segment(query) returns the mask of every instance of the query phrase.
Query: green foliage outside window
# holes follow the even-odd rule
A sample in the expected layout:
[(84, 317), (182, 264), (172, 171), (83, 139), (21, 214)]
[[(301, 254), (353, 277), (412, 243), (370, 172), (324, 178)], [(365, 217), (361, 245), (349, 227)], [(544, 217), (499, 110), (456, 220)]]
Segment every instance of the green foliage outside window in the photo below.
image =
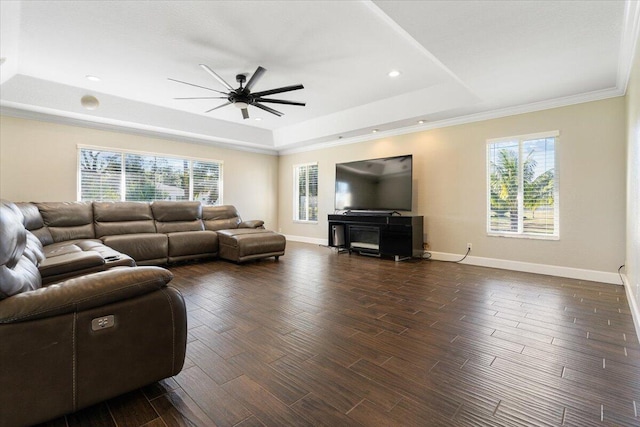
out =
[(540, 235), (557, 235), (556, 185), (555, 160), (555, 138), (544, 138), (533, 140), (489, 144), (489, 193), (490, 209), (489, 232)]
[(167, 200), (198, 200), (210, 205), (221, 204), (221, 163), (208, 161), (173, 158), (144, 154), (127, 153), (81, 148), (79, 152), (80, 200), (117, 200), (140, 201)]

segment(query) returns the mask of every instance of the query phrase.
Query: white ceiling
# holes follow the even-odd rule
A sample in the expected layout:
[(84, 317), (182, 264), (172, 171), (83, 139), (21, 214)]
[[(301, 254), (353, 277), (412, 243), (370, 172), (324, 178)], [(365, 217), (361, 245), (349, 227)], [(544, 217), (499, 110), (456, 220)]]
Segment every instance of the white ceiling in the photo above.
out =
[[(638, 27), (639, 3), (620, 1), (171, 1), (4, 1), (0, 2), (0, 55), (5, 61), (0, 67), (0, 103), (4, 114), (70, 121), (78, 124), (118, 128), (261, 151), (285, 152), (311, 145), (345, 142), (371, 137), (373, 128), (379, 130), (378, 136), (622, 95), (625, 91)], [(250, 119), (243, 120), (240, 111), (232, 105), (204, 114), (225, 100), (178, 100), (174, 97), (212, 96), (212, 92), (173, 82), (168, 77), (223, 91), (224, 87), (198, 66), (205, 63), (236, 88), (235, 74), (251, 74), (260, 65), (268, 70), (252, 91), (258, 91), (302, 83), (305, 89), (271, 97), (306, 102), (307, 107), (267, 104), (285, 114), (281, 118), (249, 106)], [(100, 100), (100, 108), (90, 111), (81, 106), (80, 97), (91, 94)], [(386, 74), (394, 68), (402, 73), (394, 79)], [(101, 82), (88, 81), (86, 75), (100, 76)]]

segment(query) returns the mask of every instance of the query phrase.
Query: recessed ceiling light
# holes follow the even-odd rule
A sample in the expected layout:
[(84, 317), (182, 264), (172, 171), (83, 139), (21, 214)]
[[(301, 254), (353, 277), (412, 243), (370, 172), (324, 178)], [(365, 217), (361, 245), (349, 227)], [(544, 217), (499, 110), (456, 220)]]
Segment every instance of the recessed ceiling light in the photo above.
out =
[(388, 73), (388, 76), (394, 78), (394, 77), (398, 77), (401, 73), (401, 72), (397, 70), (393, 70)]
[(254, 121), (260, 121), (263, 119), (259, 117), (258, 117), (254, 119), (256, 120)]
[(377, 129), (374, 129), (373, 128), (372, 133), (376, 133), (380, 130)]
[(424, 124), (425, 122), (425, 120), (420, 120), (419, 119), (418, 124)]
[(91, 80), (89, 81), (98, 82), (102, 80), (98, 77), (93, 75), (85, 75), (86, 79)]

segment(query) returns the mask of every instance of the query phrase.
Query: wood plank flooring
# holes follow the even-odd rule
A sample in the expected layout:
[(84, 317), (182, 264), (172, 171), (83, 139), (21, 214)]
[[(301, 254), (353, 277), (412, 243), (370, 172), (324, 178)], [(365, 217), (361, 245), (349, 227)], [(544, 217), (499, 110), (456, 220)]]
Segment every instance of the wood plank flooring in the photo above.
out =
[(623, 287), (554, 277), (423, 260), (401, 262), (339, 253), (316, 245), (288, 242), (287, 253), (277, 262), (271, 259), (240, 265), (219, 261), (170, 266), (175, 278), (171, 284), (181, 290), (187, 303), (189, 335), (185, 367), (179, 375), (45, 424), (49, 426), (321, 426), (640, 426), (640, 349)]

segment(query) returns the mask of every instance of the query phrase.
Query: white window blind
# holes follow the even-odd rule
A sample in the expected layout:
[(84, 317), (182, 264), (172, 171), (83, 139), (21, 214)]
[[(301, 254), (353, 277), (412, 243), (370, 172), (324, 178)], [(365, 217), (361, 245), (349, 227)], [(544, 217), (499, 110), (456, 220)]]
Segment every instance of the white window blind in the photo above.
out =
[(487, 228), (489, 235), (515, 236), (557, 239), (559, 235), (558, 182), (556, 170), (556, 140), (557, 132), (552, 133), (510, 138), (489, 142), (487, 146), (488, 198)]
[(199, 200), (207, 204), (221, 204), (221, 170), (222, 166), (221, 162), (172, 157), (143, 153), (108, 151), (91, 148), (79, 148), (79, 200), (117, 200), (140, 201), (167, 200)]
[(221, 164), (216, 162), (194, 161), (192, 167), (193, 200), (198, 200), (206, 204), (213, 205), (219, 204), (218, 201), (221, 200)]
[(80, 150), (79, 155), (79, 166), (80, 200), (92, 200), (115, 201), (121, 200), (122, 194), (121, 188), (122, 168), (122, 154), (117, 152), (90, 150)]
[(190, 162), (186, 160), (174, 159), (149, 155), (128, 154), (125, 157), (125, 173), (126, 193), (125, 200), (136, 201), (163, 200), (189, 200), (189, 173)]
[(318, 167), (317, 163), (311, 163), (307, 164), (299, 165), (294, 166), (294, 221), (305, 221), (314, 222), (318, 220)]

